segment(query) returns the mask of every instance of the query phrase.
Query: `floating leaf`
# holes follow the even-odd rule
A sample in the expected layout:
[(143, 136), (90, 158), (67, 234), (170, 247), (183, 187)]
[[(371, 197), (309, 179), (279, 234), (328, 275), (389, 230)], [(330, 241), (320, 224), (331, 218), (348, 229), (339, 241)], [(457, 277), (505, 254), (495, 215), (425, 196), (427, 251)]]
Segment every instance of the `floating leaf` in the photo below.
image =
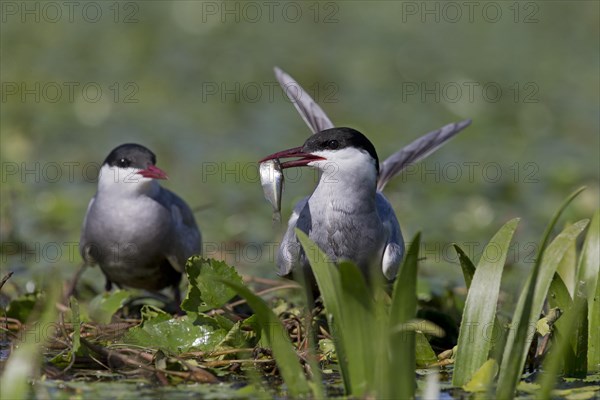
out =
[(214, 349), (217, 344), (223, 340), (227, 332), (207, 325), (194, 325), (192, 321), (186, 316), (181, 318), (168, 318), (163, 314), (156, 314), (154, 318), (144, 320), (141, 325), (131, 328), (125, 335), (123, 339), (124, 342), (144, 347), (157, 348), (169, 354), (178, 354), (195, 349), (205, 351)]
[(600, 391), (600, 386), (594, 385), (580, 387), (567, 389), (555, 390), (552, 393), (552, 395), (558, 397), (563, 398), (567, 400), (588, 400), (597, 399)]

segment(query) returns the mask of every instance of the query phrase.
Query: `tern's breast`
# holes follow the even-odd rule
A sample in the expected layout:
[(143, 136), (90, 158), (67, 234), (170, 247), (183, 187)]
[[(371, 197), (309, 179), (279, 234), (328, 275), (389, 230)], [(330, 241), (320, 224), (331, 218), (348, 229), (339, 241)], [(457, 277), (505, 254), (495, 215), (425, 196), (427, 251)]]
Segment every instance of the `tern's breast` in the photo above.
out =
[(172, 226), (169, 212), (160, 204), (145, 195), (134, 199), (121, 199), (117, 200), (97, 198), (91, 210), (87, 220), (86, 235), (88, 241), (93, 247), (93, 251), (98, 253), (93, 257), (103, 264), (111, 264), (120, 266), (146, 263), (157, 258), (167, 245)]

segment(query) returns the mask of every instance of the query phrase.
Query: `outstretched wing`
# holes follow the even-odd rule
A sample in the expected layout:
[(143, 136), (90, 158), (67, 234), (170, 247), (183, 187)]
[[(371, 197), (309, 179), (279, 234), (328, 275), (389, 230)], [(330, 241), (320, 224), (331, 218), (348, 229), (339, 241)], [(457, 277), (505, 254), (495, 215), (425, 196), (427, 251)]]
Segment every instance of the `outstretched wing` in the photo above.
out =
[(297, 81), (278, 67), (274, 67), (276, 77), (284, 91), (313, 133), (313, 134), (323, 130), (335, 127), (332, 122), (321, 108), (300, 85)]
[(398, 174), (408, 165), (416, 162), (426, 157), (435, 151), (451, 138), (469, 125), (472, 121), (468, 119), (463, 121), (449, 124), (437, 130), (431, 132), (417, 139), (397, 152), (393, 154), (380, 164), (380, 173), (377, 184), (377, 190), (382, 191), (389, 180)]
[[(468, 119), (457, 123), (451, 123), (439, 129), (426, 134), (387, 158), (380, 166), (380, 173), (377, 186), (378, 191), (382, 191), (388, 182), (410, 164), (418, 161), (426, 157), (435, 151), (451, 138), (470, 124), (472, 120)], [(332, 122), (321, 108), (302, 87), (296, 80), (276, 66), (274, 69), (276, 77), (282, 88), (313, 133), (334, 127)]]

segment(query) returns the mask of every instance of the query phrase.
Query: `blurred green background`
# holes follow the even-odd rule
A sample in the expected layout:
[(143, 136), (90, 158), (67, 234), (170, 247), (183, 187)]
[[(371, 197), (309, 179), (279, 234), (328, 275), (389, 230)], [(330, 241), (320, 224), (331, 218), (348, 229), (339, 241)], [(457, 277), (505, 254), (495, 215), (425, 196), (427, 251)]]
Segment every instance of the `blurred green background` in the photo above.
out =
[[(591, 216), (600, 201), (599, 84), (599, 3), (587, 1), (517, 2), (342, 2), (219, 2), (182, 1), (112, 2), (2, 2), (1, 49), (1, 139), (2, 177), (1, 202), (2, 270), (16, 270), (13, 282), (31, 289), (55, 272), (71, 277), (80, 260), (76, 245), (88, 201), (94, 195), (96, 170), (111, 149), (124, 142), (137, 142), (152, 148), (170, 179), (163, 184), (178, 193), (193, 207), (204, 238), (206, 255), (231, 262), (243, 273), (275, 277), (274, 244), (281, 236), (283, 227), (272, 227), (270, 205), (264, 200), (256, 172), (256, 160), (275, 151), (301, 145), (310, 132), (275, 82), (272, 68), (277, 65), (289, 73), (314, 96), (335, 123), (360, 129), (374, 142), (381, 160), (426, 132), (453, 121), (472, 117), (474, 124), (423, 163), (396, 178), (384, 191), (394, 206), (407, 241), (418, 231), (423, 231), (424, 274), (442, 277), (442, 286), (462, 282), (451, 242), (463, 244), (476, 259), (494, 232), (511, 217), (522, 217), (510, 261), (525, 269), (532, 266), (534, 247), (552, 214), (566, 196), (582, 184), (589, 187), (567, 212), (568, 221)], [(283, 202), (283, 218), (287, 221), (293, 204), (315, 186), (315, 175), (309, 170), (289, 171)], [(101, 291), (103, 283), (97, 268), (84, 274), (84, 281)]]

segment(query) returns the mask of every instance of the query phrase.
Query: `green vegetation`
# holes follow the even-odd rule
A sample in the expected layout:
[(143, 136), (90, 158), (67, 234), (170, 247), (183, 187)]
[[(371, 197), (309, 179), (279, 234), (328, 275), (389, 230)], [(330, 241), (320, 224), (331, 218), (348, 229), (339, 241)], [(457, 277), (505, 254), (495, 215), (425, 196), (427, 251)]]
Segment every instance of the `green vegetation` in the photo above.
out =
[[(42, 374), (55, 379), (100, 371), (110, 365), (110, 370), (100, 374), (112, 380), (119, 375), (134, 377), (138, 381), (157, 377), (160, 386), (174, 385), (195, 392), (185, 384), (193, 381), (209, 385), (220, 381), (228, 383), (223, 392), (235, 397), (272, 395), (313, 398), (343, 395), (356, 397), (415, 398), (418, 390), (429, 395), (453, 387), (509, 399), (519, 392), (535, 394), (539, 399), (574, 392), (586, 399), (599, 393), (595, 321), (598, 314), (598, 225), (600, 210), (595, 213), (581, 247), (574, 244), (589, 223), (587, 219), (568, 225), (554, 237), (552, 233), (563, 211), (580, 192), (580, 188), (559, 208), (544, 234), (533, 269), (523, 287), (510, 323), (504, 323), (496, 308), (507, 257), (518, 219), (507, 222), (488, 243), (477, 265), (456, 245), (468, 289), (456, 347), (449, 360), (444, 351), (436, 356), (430, 343), (441, 331), (433, 322), (417, 318), (417, 276), (421, 244), (420, 233), (412, 240), (397, 280), (388, 295), (382, 282), (374, 278), (368, 284), (357, 267), (345, 261), (335, 265), (300, 231), (296, 232), (310, 261), (325, 309), (310, 316), (306, 305), (296, 309), (289, 301), (267, 301), (260, 296), (279, 288), (295, 291), (287, 285), (277, 285), (262, 292), (252, 292), (234, 268), (220, 261), (192, 257), (185, 268), (190, 285), (182, 307), (184, 315), (174, 317), (152, 305), (137, 306), (140, 319), (122, 319), (136, 309), (134, 293), (122, 290), (100, 295), (85, 305), (71, 297), (68, 306), (60, 305), (57, 281), (36, 296), (12, 299), (4, 319), (10, 342), (19, 345), (8, 358), (1, 378), (3, 398), (24, 397), (31, 389), (28, 382)], [(560, 264), (562, 273), (578, 277), (573, 296), (557, 271)], [(435, 384), (438, 368), (452, 376), (452, 383)], [(558, 374), (569, 380), (570, 389), (554, 390)], [(415, 373), (431, 368), (427, 382), (415, 381)], [(524, 382), (523, 368), (535, 372), (535, 384)], [(245, 303), (254, 311), (250, 317), (233, 307)], [(34, 385), (36, 393), (50, 393), (45, 385)], [(26, 334), (33, 326), (48, 336)], [(243, 388), (233, 389), (238, 381), (244, 382)], [(230, 303), (236, 294), (244, 299)]]
[[(0, 279), (14, 272), (0, 290), (0, 398), (44, 398), (217, 398), (330, 397), (403, 391), (402, 395), (505, 396), (593, 398), (600, 392), (600, 216), (599, 95), (600, 1), (427, 2), (423, 1), (303, 1), (281, 2), (203, 1), (46, 2), (36, 1), (1, 1), (0, 46)], [(274, 280), (274, 252), (283, 227), (272, 227), (271, 210), (261, 194), (256, 161), (274, 151), (302, 144), (310, 133), (272, 76), (276, 64), (300, 81), (336, 124), (357, 128), (369, 137), (382, 160), (419, 136), (450, 122), (472, 117), (472, 126), (426, 160), (407, 169), (385, 188), (407, 240), (421, 231), (418, 264), (405, 269), (402, 280), (414, 282), (411, 268), (417, 268), (416, 284), (387, 298), (378, 287), (361, 283), (351, 265), (329, 273), (327, 307), (309, 316), (303, 292), (294, 282)], [(132, 290), (106, 292), (100, 268), (87, 268), (78, 283), (74, 301), (61, 295), (81, 262), (77, 247), (83, 216), (95, 191), (98, 167), (109, 150), (128, 141), (151, 147), (170, 179), (163, 183), (192, 206), (204, 237), (203, 259), (190, 259), (184, 280), (191, 282), (180, 310), (163, 298)], [(313, 191), (317, 175), (307, 170), (287, 171), (281, 214), (288, 217), (296, 201)], [(586, 188), (553, 223), (548, 223), (567, 194), (583, 184)], [(359, 320), (372, 322), (374, 309), (381, 332)]]

